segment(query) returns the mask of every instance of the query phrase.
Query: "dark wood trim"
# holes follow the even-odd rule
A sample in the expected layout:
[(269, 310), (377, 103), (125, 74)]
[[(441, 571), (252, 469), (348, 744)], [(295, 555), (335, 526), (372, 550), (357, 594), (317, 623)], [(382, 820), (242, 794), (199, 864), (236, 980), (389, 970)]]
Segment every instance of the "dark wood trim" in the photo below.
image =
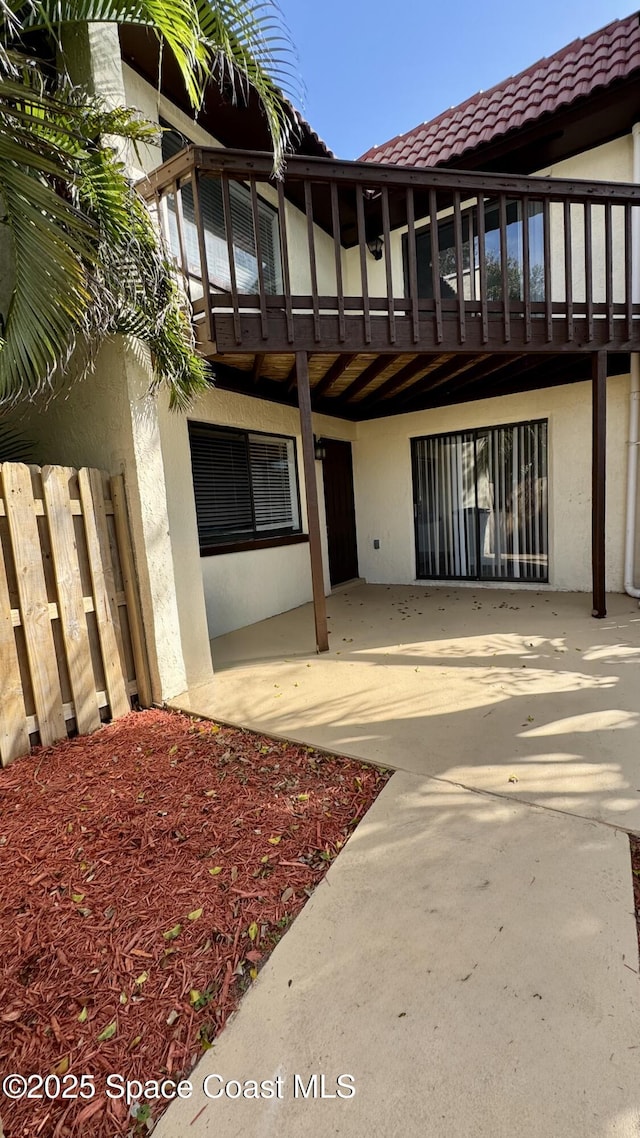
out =
[[(396, 344), (389, 343), (387, 320), (371, 320), (371, 342), (365, 340), (361, 316), (346, 316), (345, 344), (339, 349), (337, 335), (337, 315), (320, 314), (321, 336), (320, 344), (315, 340), (313, 315), (299, 311), (294, 315), (296, 347), (308, 353), (331, 354), (341, 349), (350, 354), (385, 354), (391, 363), (390, 356), (419, 351), (425, 353), (510, 354), (528, 352), (556, 354), (560, 352), (629, 351), (637, 350), (640, 339), (640, 317), (635, 313), (633, 339), (628, 339), (626, 319), (614, 320), (614, 339), (609, 338), (607, 317), (593, 320), (590, 341), (588, 322), (574, 312), (575, 337), (573, 343), (566, 340), (566, 324), (564, 320), (553, 320), (553, 338), (549, 342), (545, 318), (532, 319), (531, 340), (527, 343), (524, 320), (512, 320), (510, 343), (505, 343), (503, 337), (502, 304), (499, 322), (494, 320), (492, 307), (488, 305), (488, 339), (483, 339), (483, 330), (477, 316), (467, 317), (465, 344), (459, 344), (457, 316), (453, 322), (443, 300), (443, 343), (437, 343), (433, 325), (433, 307), (421, 307), (419, 344), (413, 342), (411, 320), (396, 320)], [(259, 312), (243, 311), (240, 315), (240, 342), (236, 341), (232, 315), (220, 311), (215, 316), (215, 337), (218, 353), (250, 353), (261, 349), (264, 344), (261, 336)], [(269, 351), (280, 354), (292, 351), (287, 336), (284, 312), (273, 309), (270, 314)], [(303, 307), (294, 297), (294, 307)], [(512, 312), (519, 311), (514, 303)]]
[(265, 353), (258, 353), (255, 357), (252, 372), (252, 380), (254, 384), (258, 384), (260, 379), (265, 358)]
[(329, 393), (330, 389), (357, 358), (357, 353), (352, 353), (339, 356), (330, 367), (323, 378), (314, 386), (313, 391), (314, 401)]
[(361, 401), (361, 407), (370, 407), (377, 404), (383, 399), (414, 378), (423, 376), (436, 366), (433, 355), (421, 355), (409, 362), (382, 384), (373, 392)]
[(593, 616), (599, 619), (606, 617), (606, 576), (605, 567), (606, 545), (606, 402), (607, 356), (606, 352), (596, 352), (592, 358), (592, 565), (593, 589)]
[(318, 652), (327, 651), (329, 647), (319, 514), (319, 508), (316, 475), (316, 466), (307, 352), (296, 352), (297, 386), (301, 428), (308, 524), (316, 642)]
[[(596, 182), (583, 179), (568, 179), (451, 169), (406, 167), (401, 165), (314, 158), (292, 155), (287, 158), (286, 181), (292, 179), (353, 185), (359, 184), (368, 189), (373, 185), (419, 189), (459, 190), (498, 196), (501, 192), (510, 195), (527, 194), (537, 199), (549, 196), (555, 201), (567, 196), (574, 200), (618, 204), (628, 201), (640, 202), (640, 186), (632, 183)], [(222, 174), (244, 180), (254, 175), (261, 181), (269, 182), (273, 172), (273, 157), (267, 153), (221, 148), (189, 147), (137, 183), (138, 191), (145, 197), (164, 190), (183, 174), (181, 160), (186, 170), (196, 167), (205, 173)]]
[(310, 540), (308, 534), (299, 533), (286, 535), (252, 539), (235, 542), (228, 542), (200, 547), (200, 556), (204, 557), (278, 547), (306, 543)]

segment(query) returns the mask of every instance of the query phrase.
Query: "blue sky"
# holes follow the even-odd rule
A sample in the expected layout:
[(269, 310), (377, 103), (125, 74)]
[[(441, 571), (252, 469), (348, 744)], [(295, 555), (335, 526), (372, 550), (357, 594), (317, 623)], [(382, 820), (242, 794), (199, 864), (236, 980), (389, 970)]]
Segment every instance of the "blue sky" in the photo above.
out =
[(536, 4), (519, 5), (510, 0), (432, 2), (420, 0), (278, 0), (298, 49), (301, 75), (307, 89), (303, 111), (313, 127), (340, 158), (356, 158), (369, 147), (402, 132), (518, 72), (569, 43), (634, 10), (632, 6), (602, 0), (536, 0)]

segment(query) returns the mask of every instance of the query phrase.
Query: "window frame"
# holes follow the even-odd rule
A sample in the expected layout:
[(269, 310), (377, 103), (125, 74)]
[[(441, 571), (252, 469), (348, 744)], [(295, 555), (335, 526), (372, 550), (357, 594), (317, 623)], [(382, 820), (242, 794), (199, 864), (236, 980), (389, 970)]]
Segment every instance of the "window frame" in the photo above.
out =
[[(535, 578), (525, 578), (521, 576), (509, 575), (490, 577), (481, 574), (467, 575), (419, 574), (419, 541), (418, 532), (420, 521), (417, 508), (416, 495), (418, 452), (416, 444), (428, 440), (444, 440), (460, 435), (472, 435), (475, 455), (478, 437), (491, 432), (502, 430), (511, 430), (515, 428), (544, 425), (546, 434), (546, 469), (547, 493), (549, 497), (550, 472), (551, 464), (549, 459), (550, 421), (548, 416), (540, 416), (535, 418), (490, 424), (485, 426), (461, 428), (457, 430), (410, 436), (411, 473), (412, 481), (411, 487), (414, 518), (414, 562), (417, 581), (445, 581), (449, 583), (462, 582), (483, 584), (491, 587), (502, 584), (523, 585), (528, 586), (549, 585), (551, 568), (551, 530), (549, 510), (547, 507), (545, 522), (546, 571), (543, 576)], [(478, 492), (477, 469), (474, 469), (474, 488), (477, 510)]]
[[(466, 243), (469, 248), (469, 267), (463, 270), (463, 278), (468, 276), (469, 284), (469, 296), (463, 298), (466, 303), (477, 303), (480, 299), (479, 279), (480, 265), (476, 253), (478, 237), (477, 219), (479, 202), (461, 207), (460, 215), (463, 234), (463, 250)], [(410, 292), (408, 256), (408, 232), (403, 232), (402, 239), (403, 278), (405, 297), (409, 297)], [(484, 201), (485, 231), (485, 257), (488, 233), (499, 232), (499, 226), (487, 228), (487, 216), (499, 209), (499, 202), (497, 198), (487, 197)], [(523, 271), (523, 253), (522, 230), (524, 226), (524, 217), (520, 216), (513, 219), (520, 227), (518, 258), (518, 269)], [(419, 238), (429, 236), (431, 232), (432, 224), (431, 218), (413, 231), (416, 244)], [(454, 215), (452, 211), (437, 219), (439, 236), (441, 226), (454, 225)], [(541, 209), (528, 214), (527, 225), (536, 217), (544, 216)], [(523, 303), (523, 289), (521, 288), (519, 297), (509, 296), (510, 303)], [(507, 209), (514, 205), (519, 208), (523, 203), (518, 199), (507, 199)], [(529, 208), (543, 204), (540, 199), (534, 198), (529, 200)], [(507, 228), (514, 223), (507, 220)], [(441, 281), (448, 281), (447, 277), (441, 277)], [(429, 284), (432, 290), (432, 276)], [(466, 241), (464, 234), (466, 225)]]
[[(221, 424), (199, 419), (188, 419), (187, 423), (191, 458), (191, 435), (194, 428), (243, 438), (247, 456), (247, 466), (249, 477), (249, 490), (253, 523), (253, 532), (246, 531), (234, 537), (221, 536), (220, 541), (215, 541), (208, 537), (203, 537), (198, 526), (198, 538), (201, 557), (305, 543), (309, 542), (309, 536), (303, 529), (303, 520), (301, 504), (297, 440), (296, 436)], [(284, 441), (292, 444), (292, 464), (295, 481), (295, 502), (297, 510), (298, 523), (297, 527), (274, 527), (273, 531), (268, 532), (256, 529), (255, 510), (249, 453), (249, 441), (251, 436), (260, 436)], [(195, 483), (193, 479), (193, 465), (191, 465), (192, 483), (197, 517), (197, 499)]]

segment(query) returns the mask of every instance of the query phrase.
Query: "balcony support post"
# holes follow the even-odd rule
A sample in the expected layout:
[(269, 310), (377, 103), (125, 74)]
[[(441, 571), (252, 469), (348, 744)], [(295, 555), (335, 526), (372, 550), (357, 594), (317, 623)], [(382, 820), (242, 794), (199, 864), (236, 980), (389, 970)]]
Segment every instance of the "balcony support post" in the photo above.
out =
[(605, 513), (606, 501), (606, 401), (607, 355), (606, 351), (597, 351), (592, 355), (592, 545), (593, 617), (600, 619), (606, 617), (606, 588), (605, 567), (606, 539)]
[(329, 647), (319, 514), (317, 485), (308, 364), (308, 356), (306, 352), (297, 352), (295, 358), (296, 376), (301, 428), (307, 511), (311, 571), (317, 652), (327, 651)]

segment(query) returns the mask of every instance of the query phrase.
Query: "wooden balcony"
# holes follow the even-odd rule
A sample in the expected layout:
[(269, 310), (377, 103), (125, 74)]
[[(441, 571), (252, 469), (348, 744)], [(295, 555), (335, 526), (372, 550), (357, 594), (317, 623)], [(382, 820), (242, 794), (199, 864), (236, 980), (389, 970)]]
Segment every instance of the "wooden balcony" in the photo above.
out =
[(607, 376), (629, 371), (629, 352), (640, 350), (640, 185), (393, 167), (292, 156), (282, 181), (271, 180), (271, 158), (264, 154), (191, 147), (180, 152), (139, 185), (144, 197), (153, 205), (189, 292), (201, 350), (214, 364), (216, 386), (300, 406), (317, 642), (321, 651), (328, 647), (317, 495), (312, 410), (358, 420), (591, 378), (592, 382), (593, 613), (605, 616), (605, 453)]
[(640, 349), (640, 306), (632, 254), (640, 215), (640, 185), (445, 171), (291, 157), (282, 181), (273, 182), (269, 155), (190, 146), (155, 171), (138, 188), (155, 205), (168, 242), (188, 285), (201, 348), (208, 358), (244, 377), (239, 387), (274, 398), (287, 400), (295, 387), (294, 352), (308, 352), (313, 406), (358, 418), (468, 397), (474, 380), (483, 380), (482, 395), (511, 376), (540, 387), (541, 368), (550, 382), (590, 376), (589, 354), (606, 350), (616, 371), (626, 369), (628, 351)]

